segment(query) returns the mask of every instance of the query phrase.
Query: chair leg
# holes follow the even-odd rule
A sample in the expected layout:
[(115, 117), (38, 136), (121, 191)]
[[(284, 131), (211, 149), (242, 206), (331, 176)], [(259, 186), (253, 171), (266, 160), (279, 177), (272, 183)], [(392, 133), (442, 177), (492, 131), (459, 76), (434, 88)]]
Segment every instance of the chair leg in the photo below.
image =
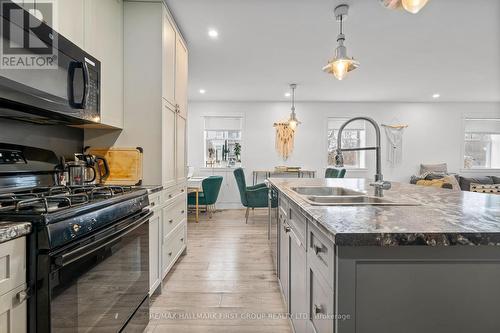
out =
[(246, 225), (248, 223), (249, 209), (251, 208), (247, 207), (245, 216), (246, 220)]
[(213, 214), (213, 206), (211, 205), (209, 206), (208, 207), (209, 215), (209, 219), (211, 219)]

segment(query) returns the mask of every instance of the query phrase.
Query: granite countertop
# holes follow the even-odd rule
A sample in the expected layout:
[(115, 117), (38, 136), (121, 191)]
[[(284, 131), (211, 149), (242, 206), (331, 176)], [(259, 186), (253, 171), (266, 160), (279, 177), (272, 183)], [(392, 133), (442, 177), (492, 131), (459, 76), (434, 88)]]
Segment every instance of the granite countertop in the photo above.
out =
[(0, 243), (2, 243), (27, 235), (31, 232), (31, 223), (27, 222), (18, 222), (0, 221)]
[(373, 188), (369, 186), (370, 180), (360, 179), (289, 179), (270, 178), (269, 182), (283, 194), (296, 204), (307, 217), (313, 220), (329, 233), (334, 243), (340, 246), (391, 246), (414, 245), (442, 246), (463, 245), (500, 245), (500, 196), (496, 195), (457, 191), (392, 182), (392, 189), (384, 192), (385, 199), (396, 201), (406, 201), (419, 202), (420, 206), (312, 206), (290, 188), (300, 186), (334, 186), (364, 191), (373, 196)]

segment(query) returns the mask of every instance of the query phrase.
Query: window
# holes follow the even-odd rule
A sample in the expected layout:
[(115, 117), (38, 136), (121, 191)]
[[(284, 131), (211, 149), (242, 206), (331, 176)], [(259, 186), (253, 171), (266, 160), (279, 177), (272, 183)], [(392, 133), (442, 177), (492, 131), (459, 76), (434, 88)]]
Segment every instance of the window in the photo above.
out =
[(242, 141), (242, 117), (237, 117), (207, 116), (205, 118), (204, 137), (204, 146), (205, 155), (204, 159), (206, 167), (223, 167), (234, 166), (241, 163)]
[(464, 168), (469, 169), (500, 169), (500, 119), (474, 119), (465, 119)]
[[(342, 136), (342, 148), (349, 148), (364, 147), (366, 144), (366, 130), (364, 121), (355, 121), (347, 126), (344, 130)], [(337, 148), (337, 138), (338, 132), (342, 124), (343, 124), (349, 119), (335, 118), (328, 118), (328, 165), (335, 165), (335, 151)], [(344, 165), (348, 168), (365, 168), (365, 151), (354, 151), (352, 152), (344, 152)]]

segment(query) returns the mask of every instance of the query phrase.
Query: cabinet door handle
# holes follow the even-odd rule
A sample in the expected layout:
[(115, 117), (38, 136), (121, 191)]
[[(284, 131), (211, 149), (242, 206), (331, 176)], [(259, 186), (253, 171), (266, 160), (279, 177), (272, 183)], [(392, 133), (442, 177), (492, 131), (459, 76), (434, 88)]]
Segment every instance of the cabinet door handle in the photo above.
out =
[(284, 225), (284, 231), (287, 233), (289, 233), (291, 229), (290, 226), (286, 225)]
[(16, 294), (16, 297), (19, 303), (23, 303), (28, 297), (28, 295), (26, 291), (21, 291)]
[(316, 255), (317, 255), (321, 252), (323, 252), (323, 246), (321, 246), (313, 245), (313, 248)]
[(169, 251), (168, 256), (172, 256), (172, 252), (170, 252)]
[(173, 219), (170, 219), (168, 222), (171, 224), (172, 222), (173, 224)]
[(181, 238), (180, 241), (183, 242), (184, 242), (184, 238)]
[(186, 190), (182, 189), (181, 188), (181, 192), (184, 192)]
[(184, 214), (185, 212), (185, 210), (183, 210), (182, 209), (181, 214)]
[(172, 194), (169, 194), (169, 198), (172, 198)]
[(318, 314), (323, 313), (323, 307), (320, 305), (314, 304), (313, 306), (313, 310), (314, 314)]
[(152, 207), (156, 206), (155, 205), (155, 202), (151, 202), (150, 205)]

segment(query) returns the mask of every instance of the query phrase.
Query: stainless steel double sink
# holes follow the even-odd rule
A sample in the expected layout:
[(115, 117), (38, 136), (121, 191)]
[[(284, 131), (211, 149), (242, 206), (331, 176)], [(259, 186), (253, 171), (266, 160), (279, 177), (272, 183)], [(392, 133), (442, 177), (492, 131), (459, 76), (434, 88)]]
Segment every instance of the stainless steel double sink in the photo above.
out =
[(361, 206), (365, 205), (382, 206), (419, 206), (419, 203), (406, 201), (394, 201), (379, 197), (371, 196), (364, 192), (341, 187), (307, 186), (309, 187), (293, 187), (292, 190), (298, 194), (311, 205), (322, 206)]

